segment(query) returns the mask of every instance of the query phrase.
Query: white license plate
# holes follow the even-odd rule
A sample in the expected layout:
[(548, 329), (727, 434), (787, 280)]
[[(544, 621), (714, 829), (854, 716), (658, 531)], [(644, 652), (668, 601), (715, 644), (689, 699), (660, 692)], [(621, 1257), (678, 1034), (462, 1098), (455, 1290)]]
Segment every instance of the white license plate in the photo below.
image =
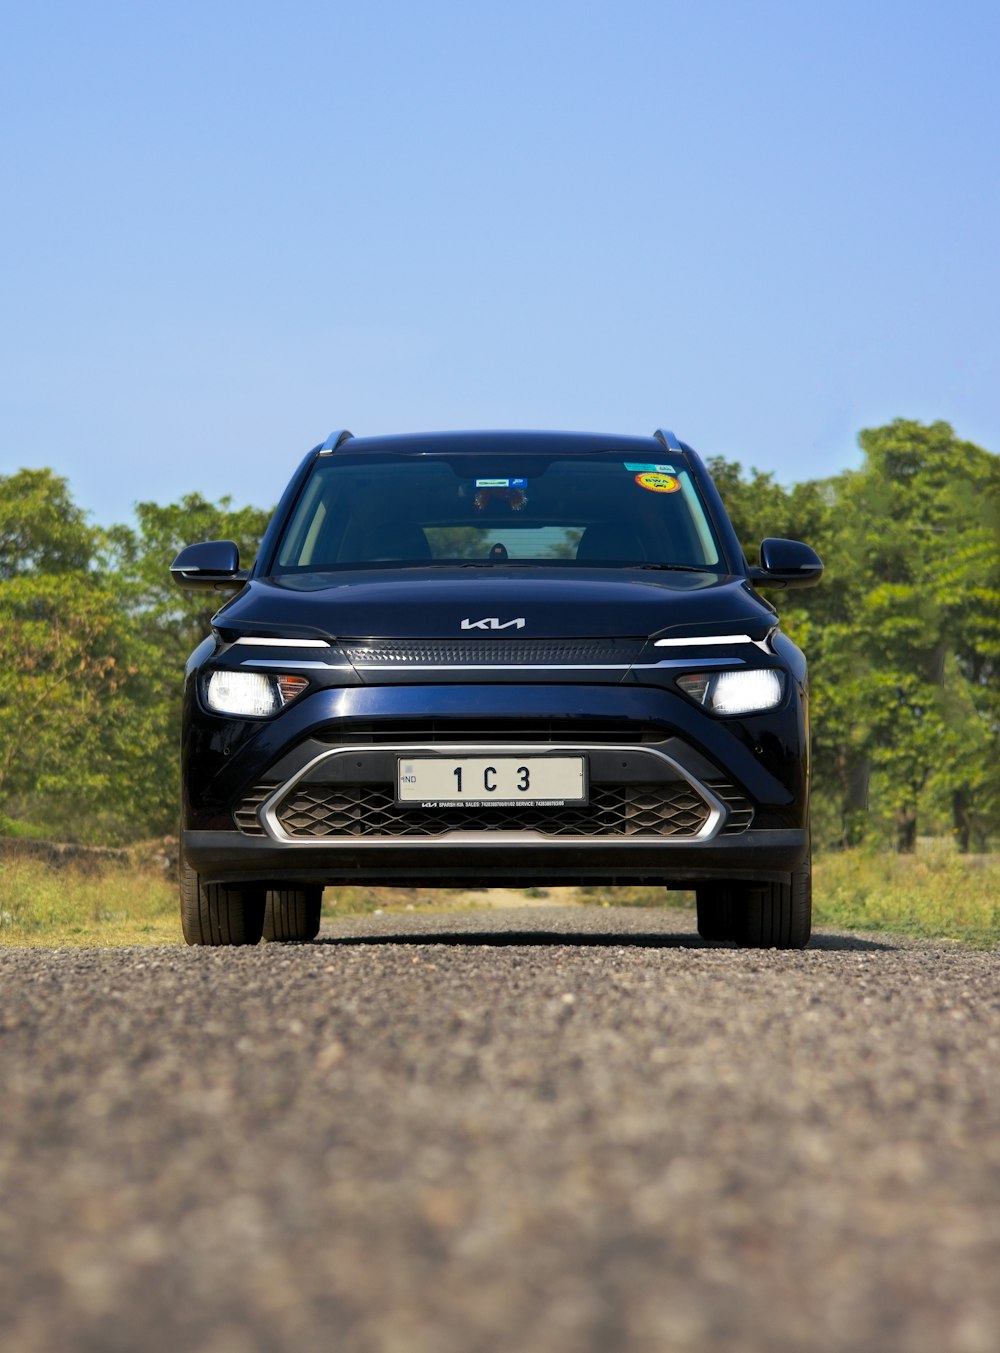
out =
[(582, 756), (564, 757), (441, 757), (400, 758), (398, 762), (398, 801), (430, 807), (458, 803), (471, 807), (515, 806), (524, 803), (553, 806), (586, 802), (585, 760)]

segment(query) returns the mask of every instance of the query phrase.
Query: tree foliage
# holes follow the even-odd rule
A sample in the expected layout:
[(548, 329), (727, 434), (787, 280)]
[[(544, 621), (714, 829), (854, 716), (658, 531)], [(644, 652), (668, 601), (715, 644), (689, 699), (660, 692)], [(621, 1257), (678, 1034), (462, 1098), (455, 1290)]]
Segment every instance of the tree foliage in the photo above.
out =
[(949, 425), (900, 421), (861, 433), (862, 467), (827, 480), (800, 483), (787, 491), (756, 471), (745, 479), (738, 464), (711, 465), (749, 558), (767, 533), (809, 540), (823, 557), (827, 572), (821, 587), (781, 598), (782, 626), (808, 651), (811, 671), (816, 817), (825, 838), (854, 844), (867, 834), (893, 836), (899, 849), (912, 850), (920, 821), (935, 832), (953, 830), (962, 848), (983, 845), (1000, 824), (1000, 697), (997, 686), (1000, 639), (1000, 458), (955, 437)]
[(0, 581), (24, 575), (50, 575), (86, 571), (91, 567), (98, 549), (99, 533), (87, 524), (85, 513), (72, 503), (67, 481), (48, 469), (23, 469), (12, 476), (0, 476)]
[[(772, 476), (718, 459), (710, 465), (745, 551), (752, 562), (765, 535), (805, 539), (818, 550), (828, 570), (820, 588), (778, 596), (783, 627), (809, 654), (811, 673), (815, 832), (827, 844), (883, 839), (910, 850), (918, 832), (953, 833), (962, 848), (984, 849), (1000, 832), (1000, 458), (959, 439), (947, 424), (899, 421), (860, 433), (863, 462), (857, 470), (784, 488)], [(189, 494), (173, 505), (138, 504), (135, 526), (93, 527), (73, 502), (65, 479), (43, 468), (0, 478), (0, 827), (51, 832), (67, 839), (112, 841), (164, 833), (175, 826), (181, 676), (187, 656), (207, 632), (221, 598), (179, 590), (169, 580), (168, 566), (182, 545), (205, 539), (234, 539), (249, 564), (270, 514)]]
[(24, 470), (0, 480), (0, 632), (4, 638), (0, 672), (0, 822), (9, 828), (50, 832), (64, 839), (114, 841), (171, 832), (176, 826), (181, 678), (186, 657), (207, 632), (222, 598), (181, 592), (169, 579), (169, 564), (183, 545), (199, 539), (232, 538), (251, 561), (269, 514), (256, 508), (233, 509), (228, 498), (215, 505), (194, 494), (173, 505), (139, 504), (136, 527), (93, 528), (73, 504), (65, 481), (47, 470)]

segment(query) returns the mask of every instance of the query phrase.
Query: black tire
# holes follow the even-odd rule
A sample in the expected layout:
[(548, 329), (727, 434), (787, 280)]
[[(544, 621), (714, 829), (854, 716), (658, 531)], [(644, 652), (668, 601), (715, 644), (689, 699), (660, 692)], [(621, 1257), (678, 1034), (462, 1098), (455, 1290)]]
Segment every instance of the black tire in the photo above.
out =
[(697, 929), (702, 938), (709, 941), (729, 941), (735, 938), (732, 890), (726, 887), (704, 886), (696, 889)]
[(182, 853), (179, 866), (180, 899), (182, 928), (185, 940), (190, 945), (254, 945), (260, 941), (264, 923), (265, 891), (263, 887), (226, 888), (217, 884), (203, 884)]
[(266, 940), (284, 942), (311, 941), (319, 931), (322, 900), (322, 886), (304, 888), (285, 890), (271, 890), (267, 892), (263, 929), (263, 935)]
[(747, 889), (746, 899), (734, 907), (734, 938), (741, 947), (791, 949), (801, 949), (808, 943), (811, 932), (811, 861), (808, 856), (793, 873), (789, 884), (770, 883)]

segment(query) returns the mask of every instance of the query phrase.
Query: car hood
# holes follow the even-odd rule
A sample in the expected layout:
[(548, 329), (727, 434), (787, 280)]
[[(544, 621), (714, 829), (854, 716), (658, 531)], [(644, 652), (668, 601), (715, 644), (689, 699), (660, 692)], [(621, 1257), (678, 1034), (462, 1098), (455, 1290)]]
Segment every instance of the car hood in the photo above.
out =
[(333, 574), (299, 574), (253, 580), (215, 616), (215, 624), (224, 636), (273, 635), (334, 639), (413, 638), (541, 638), (702, 636), (733, 628), (761, 640), (776, 623), (773, 610), (751, 588), (745, 579), (704, 573), (528, 569), (494, 567), (486, 571), (415, 568)]

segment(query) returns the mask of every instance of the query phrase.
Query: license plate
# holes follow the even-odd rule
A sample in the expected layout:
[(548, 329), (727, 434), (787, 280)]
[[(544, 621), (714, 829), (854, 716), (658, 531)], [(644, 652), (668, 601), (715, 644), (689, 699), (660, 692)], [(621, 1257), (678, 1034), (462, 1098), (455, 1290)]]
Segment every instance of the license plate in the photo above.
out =
[(525, 803), (557, 807), (565, 804), (586, 802), (585, 758), (581, 757), (442, 757), (398, 759), (398, 801), (430, 807), (461, 803), (469, 807), (510, 807)]

